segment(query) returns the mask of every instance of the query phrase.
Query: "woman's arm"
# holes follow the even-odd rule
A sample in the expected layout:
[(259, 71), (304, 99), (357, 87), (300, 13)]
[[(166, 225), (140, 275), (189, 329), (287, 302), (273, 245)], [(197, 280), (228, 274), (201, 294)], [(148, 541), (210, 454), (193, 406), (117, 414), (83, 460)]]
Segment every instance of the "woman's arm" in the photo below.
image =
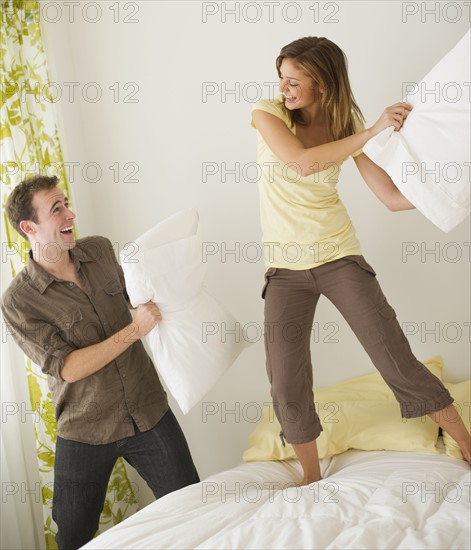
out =
[(370, 128), (348, 137), (318, 146), (306, 148), (298, 138), (293, 134), (282, 120), (271, 114), (258, 109), (253, 111), (252, 117), (256, 127), (273, 153), (286, 164), (294, 164), (298, 169), (298, 173), (304, 177), (321, 171), (335, 164), (339, 164), (355, 151), (363, 147), (367, 141), (384, 129), (390, 126), (394, 126), (396, 130), (399, 130), (406, 115), (406, 110), (410, 110), (410, 105), (403, 103), (398, 103), (386, 109), (376, 123)]
[(369, 187), (378, 198), (390, 211), (397, 211), (414, 209), (415, 207), (399, 190), (386, 172), (363, 153), (353, 158), (363, 178)]

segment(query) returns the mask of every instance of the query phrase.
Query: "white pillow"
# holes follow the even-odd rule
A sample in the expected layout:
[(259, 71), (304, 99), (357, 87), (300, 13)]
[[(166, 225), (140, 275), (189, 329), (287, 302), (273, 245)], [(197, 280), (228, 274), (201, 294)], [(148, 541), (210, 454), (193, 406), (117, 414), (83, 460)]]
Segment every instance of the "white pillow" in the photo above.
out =
[(398, 133), (392, 126), (386, 129), (366, 143), (363, 149), (364, 153), (385, 170), (405, 197), (431, 221), (443, 231), (449, 232), (470, 214), (470, 129), (471, 125), (470, 106), (471, 82), (470, 73), (470, 30), (455, 47), (430, 71), (418, 85), (411, 85), (411, 90), (403, 100), (414, 106)]
[(149, 301), (156, 302), (162, 314), (162, 321), (148, 334), (147, 339), (155, 364), (167, 387), (185, 414), (210, 390), (225, 371), (231, 366), (248, 342), (243, 338), (237, 338), (229, 332), (237, 327), (236, 320), (204, 287), (205, 265), (202, 260), (202, 243), (199, 230), (199, 216), (195, 209), (187, 209), (177, 213), (155, 226), (121, 251), (120, 255), (126, 281), (126, 288), (131, 302), (134, 307)]

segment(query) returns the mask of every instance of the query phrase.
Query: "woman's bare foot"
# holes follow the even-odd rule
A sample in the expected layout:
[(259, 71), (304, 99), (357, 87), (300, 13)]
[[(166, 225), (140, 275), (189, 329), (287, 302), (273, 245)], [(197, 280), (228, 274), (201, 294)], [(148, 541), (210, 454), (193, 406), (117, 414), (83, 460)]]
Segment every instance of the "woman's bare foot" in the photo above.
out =
[(308, 485), (313, 482), (318, 481), (322, 478), (320, 471), (320, 467), (317, 449), (316, 439), (310, 442), (299, 444), (292, 444), (294, 450), (300, 462), (303, 469), (303, 482), (298, 484), (299, 486), (304, 485)]
[(471, 467), (471, 442), (469, 441), (460, 444), (460, 449), (464, 459)]
[(428, 414), (435, 422), (457, 442), (460, 447), (464, 459), (471, 465), (471, 437), (456, 408), (451, 404), (443, 409)]
[(304, 477), (303, 481), (301, 485), (308, 485), (314, 482), (320, 481), (322, 478), (321, 476), (317, 477), (315, 476), (311, 476), (313, 477)]

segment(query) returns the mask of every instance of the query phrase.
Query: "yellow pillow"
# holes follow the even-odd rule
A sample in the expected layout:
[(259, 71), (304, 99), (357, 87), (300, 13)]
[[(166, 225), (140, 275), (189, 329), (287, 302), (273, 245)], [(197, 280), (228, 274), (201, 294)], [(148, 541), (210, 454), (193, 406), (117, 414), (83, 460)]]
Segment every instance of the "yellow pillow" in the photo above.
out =
[[(331, 400), (341, 401), (345, 400), (349, 401), (358, 400), (381, 400), (386, 399), (398, 405), (398, 403), (392, 391), (379, 373), (371, 374), (346, 380), (333, 386), (315, 389), (314, 397), (317, 402), (317, 395), (322, 395), (326, 390)], [(443, 361), (441, 357), (437, 355), (423, 362), (427, 369), (438, 378), (442, 381)]]
[[(455, 384), (446, 382), (445, 385), (454, 399), (455, 400), (453, 404), (458, 411), (469, 433), (471, 430), (471, 379)], [(459, 459), (463, 459), (463, 457), (459, 446), (449, 434), (443, 431), (443, 438), (446, 454), (451, 457)]]
[[(438, 433), (438, 425), (427, 416), (411, 419), (401, 419), (399, 404), (379, 373), (375, 373), (345, 381), (330, 387), (316, 388), (314, 392), (314, 401), (323, 429), (317, 440), (318, 454), (321, 459), (341, 453), (350, 448), (366, 450), (393, 450), (437, 453), (436, 444)], [(249, 436), (249, 448), (243, 454), (243, 461), (291, 460), (296, 458), (293, 448), (288, 444), (283, 448), (279, 434), (281, 428), (271, 406), (264, 408), (264, 417)], [(441, 357), (436, 356), (422, 363), (441, 380), (443, 364)]]

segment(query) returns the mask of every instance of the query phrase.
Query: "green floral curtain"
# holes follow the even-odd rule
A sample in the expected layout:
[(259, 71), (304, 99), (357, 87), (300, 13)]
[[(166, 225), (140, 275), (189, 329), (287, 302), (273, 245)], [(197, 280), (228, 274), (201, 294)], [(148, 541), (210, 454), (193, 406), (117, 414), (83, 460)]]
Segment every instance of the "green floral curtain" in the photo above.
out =
[[(37, 173), (59, 176), (64, 193), (69, 193), (57, 128), (54, 102), (47, 94), (49, 80), (45, 54), (41, 37), (38, 4), (37, 0), (1, 0), (1, 35), (0, 52), (2, 79), (0, 91), (0, 109), (1, 123), (0, 146), (1, 161), (0, 168), (2, 203), (3, 211), (9, 192), (21, 181), (30, 174)], [(55, 537), (56, 527), (51, 517), (54, 455), (57, 433), (52, 402), (46, 378), (37, 365), (25, 358), (31, 405), (42, 421), (34, 424), (37, 446), (37, 454), (41, 479), (46, 545), (48, 549), (56, 548)], [(124, 463), (121, 458), (117, 463), (111, 477), (106, 500), (100, 523), (100, 531), (105, 530), (137, 510), (137, 502), (126, 472)], [(12, 277), (22, 268), (26, 257), (27, 243), (10, 226), (4, 212), (2, 219), (3, 227), (7, 240)], [(13, 369), (21, 369), (21, 365), (9, 365)]]

